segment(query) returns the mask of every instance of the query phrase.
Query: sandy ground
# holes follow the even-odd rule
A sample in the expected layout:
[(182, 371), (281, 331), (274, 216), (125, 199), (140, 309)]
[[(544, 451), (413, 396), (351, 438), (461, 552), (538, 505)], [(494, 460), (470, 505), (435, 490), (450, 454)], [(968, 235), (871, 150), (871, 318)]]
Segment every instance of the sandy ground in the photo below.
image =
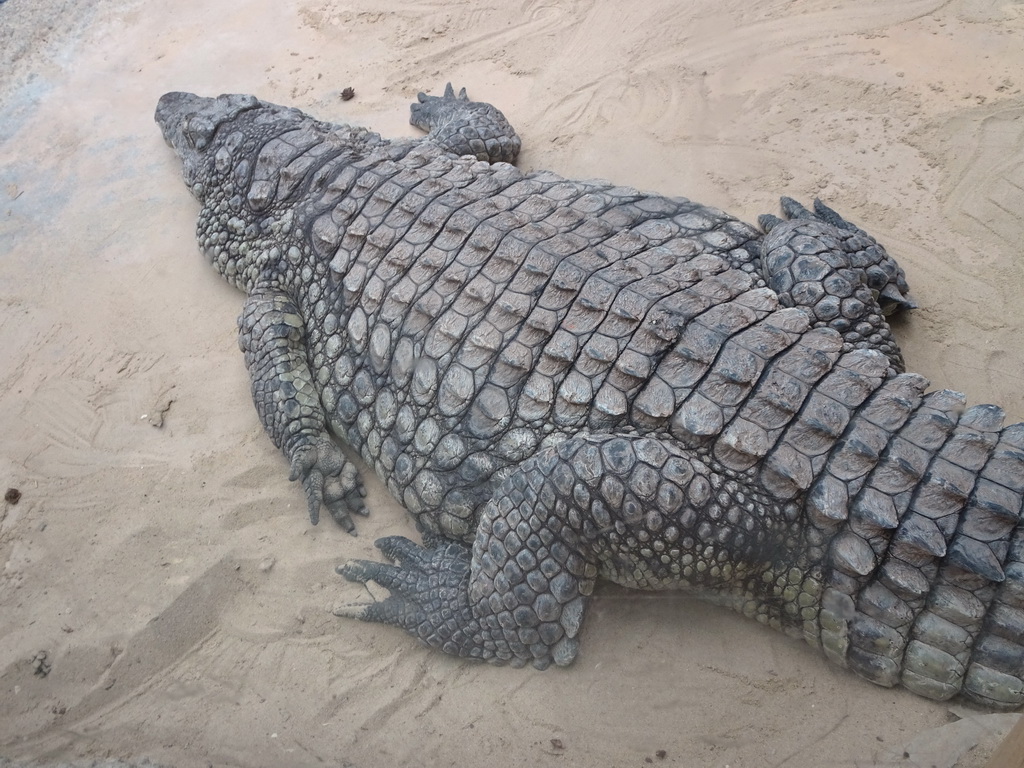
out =
[(356, 0), (7, 1), (0, 10), (0, 486), (20, 489), (20, 503), (0, 505), (0, 756), (22, 759), (141, 757), (179, 766), (643, 766), (797, 766), (950, 765), (973, 742), (959, 766), (980, 765), (1012, 717), (982, 722), (980, 735), (940, 748), (936, 729), (957, 719), (948, 706), (871, 685), (826, 664), (813, 650), (731, 614), (676, 595), (647, 596), (606, 589), (593, 601), (576, 666), (546, 673), (474, 665), (427, 651), (396, 630), (335, 619), (329, 608), (364, 595), (332, 573), (337, 562), (372, 555), (375, 536), (412, 530), (400, 507), (376, 485), (358, 538), (306, 521), (301, 489), (286, 482), (287, 466), (258, 426), (234, 333), (242, 298), (205, 267), (192, 237), (197, 210), (151, 117), (159, 95), (168, 90), (248, 92), (334, 120), (371, 126), (385, 135), (412, 135), (406, 108), (419, 88), (438, 92), (449, 79), (501, 107), (525, 139), (520, 165), (686, 195), (750, 219), (775, 208), (778, 195), (822, 197), (875, 234), (904, 265), (921, 308), (897, 327), (910, 368), (979, 402), (998, 402), (1016, 419), (1024, 417), (1022, 319), (1024, 311), (1024, 5), (1006, 0), (651, 0), (628, 4), (596, 0), (438, 1)]

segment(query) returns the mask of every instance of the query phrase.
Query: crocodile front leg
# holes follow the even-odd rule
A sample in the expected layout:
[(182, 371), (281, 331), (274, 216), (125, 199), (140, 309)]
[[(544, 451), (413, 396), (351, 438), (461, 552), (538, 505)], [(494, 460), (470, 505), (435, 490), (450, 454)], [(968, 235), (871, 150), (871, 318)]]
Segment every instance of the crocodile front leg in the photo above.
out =
[(249, 294), (239, 321), (239, 341), (250, 376), (253, 400), (265, 430), (291, 463), (290, 480), (302, 480), (307, 499), (310, 522), (317, 525), (322, 504), (345, 531), (356, 532), (350, 513), (365, 514), (364, 493), (355, 465), (347, 459), (327, 432), (325, 414), (311, 377), (306, 354), (304, 325), (299, 309), (290, 297), (273, 286), (259, 285)]

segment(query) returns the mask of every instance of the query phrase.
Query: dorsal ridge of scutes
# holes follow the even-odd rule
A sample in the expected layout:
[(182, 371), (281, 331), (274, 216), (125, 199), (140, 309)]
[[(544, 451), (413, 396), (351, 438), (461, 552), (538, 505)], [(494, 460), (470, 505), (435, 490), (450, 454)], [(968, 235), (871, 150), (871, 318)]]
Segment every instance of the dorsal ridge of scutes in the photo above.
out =
[[(823, 374), (820, 369), (813, 372), (817, 382), (804, 381), (807, 391), (796, 412), (770, 451), (766, 454), (760, 474), (760, 483), (780, 499), (793, 498), (809, 490), (818, 478), (824, 477), (831, 456), (851, 430), (851, 425), (863, 403), (882, 385), (889, 373), (889, 364), (885, 355), (873, 350), (856, 350), (840, 356), (834, 353), (826, 357), (831, 363)], [(834, 485), (813, 495), (826, 519), (837, 513), (834, 504), (841, 503), (841, 494)], [(801, 373), (793, 372), (795, 382), (801, 378)]]

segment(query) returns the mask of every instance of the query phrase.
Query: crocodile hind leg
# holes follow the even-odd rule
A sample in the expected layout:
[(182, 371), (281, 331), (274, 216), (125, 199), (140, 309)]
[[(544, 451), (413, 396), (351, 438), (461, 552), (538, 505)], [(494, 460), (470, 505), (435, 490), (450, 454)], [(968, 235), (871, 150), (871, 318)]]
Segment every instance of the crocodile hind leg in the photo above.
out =
[(514, 162), (520, 150), (521, 140), (501, 112), (490, 104), (469, 100), (464, 87), (457, 96), (449, 82), (444, 93), (439, 97), (418, 93), (418, 102), (411, 106), (411, 124), (428, 132), (427, 139), (456, 155), (470, 155), (487, 162)]
[(917, 306), (909, 297), (905, 275), (894, 259), (869, 235), (816, 199), (813, 212), (788, 197), (783, 197), (780, 202), (786, 221), (770, 214), (758, 218), (766, 234), (762, 242), (761, 267), (768, 285), (777, 292), (783, 306), (802, 307), (812, 314), (815, 326), (829, 326), (841, 334), (848, 349), (876, 349), (887, 355), (896, 371), (902, 372), (905, 368), (902, 356), (886, 319), (888, 314)]
[(551, 474), (554, 464), (565, 466), (559, 452), (549, 449), (524, 462), (503, 484), (483, 509), (472, 548), (442, 539), (422, 547), (402, 537), (383, 538), (375, 544), (392, 563), (353, 561), (339, 567), (338, 572), (350, 580), (365, 583), (373, 580), (392, 593), (384, 600), (366, 605), (353, 605), (335, 612), (339, 615), (403, 627), (427, 645), (454, 655), (522, 666), (531, 661), (538, 668), (572, 663), (578, 651), (578, 636), (586, 601), (597, 576), (596, 562), (577, 532), (572, 530), (565, 515), (572, 500), (572, 488), (562, 488)]
[[(750, 473), (717, 470), (675, 439), (632, 435), (581, 435), (535, 455), (508, 477), (483, 510), (472, 550), (454, 541), (419, 545), (397, 536), (376, 543), (391, 563), (352, 561), (337, 570), (351, 581), (379, 583), (392, 593), (384, 601), (341, 608), (336, 614), (402, 627), (430, 646), (458, 656), (542, 668), (574, 661), (587, 600), (597, 576), (637, 589), (692, 588), (703, 598), (732, 609), (822, 649), (830, 660), (883, 687), (901, 684), (926, 698), (947, 699), (959, 693), (995, 709), (1014, 709), (1024, 704), (1024, 525), (1020, 515), (1024, 453), (1024, 424), (998, 431), (1003, 414), (989, 405), (969, 409), (957, 423), (951, 416), (955, 393), (939, 392), (925, 398), (894, 443), (893, 452), (846, 511), (839, 509), (839, 495), (814, 491), (805, 503), (776, 501)], [(927, 474), (914, 475), (914, 441), (934, 443), (948, 432), (950, 438), (936, 453)], [(877, 425), (865, 420), (852, 432), (849, 446), (860, 456)], [(913, 494), (880, 490), (901, 482), (917, 487)], [(852, 468), (848, 455), (833, 466)], [(877, 422), (887, 405), (868, 415)], [(894, 395), (903, 377), (892, 377)]]
[[(597, 576), (643, 590), (691, 585), (714, 591), (717, 600), (772, 625), (802, 633), (805, 619), (797, 602), (804, 586), (804, 573), (797, 568), (797, 521), (745, 484), (716, 473), (672, 439), (626, 435), (592, 435), (572, 438), (525, 461), (503, 484), (483, 509), (473, 549), (449, 542), (423, 548), (399, 536), (381, 540), (377, 545), (393, 563), (351, 561), (337, 570), (348, 579), (364, 583), (374, 580), (392, 593), (381, 602), (344, 607), (338, 614), (402, 627), (428, 645), (456, 655), (541, 668), (571, 663), (577, 654), (585, 606)], [(786, 587), (790, 608), (783, 599), (756, 600), (764, 590), (781, 592)], [(772, 562), (787, 562), (780, 576), (773, 574)]]

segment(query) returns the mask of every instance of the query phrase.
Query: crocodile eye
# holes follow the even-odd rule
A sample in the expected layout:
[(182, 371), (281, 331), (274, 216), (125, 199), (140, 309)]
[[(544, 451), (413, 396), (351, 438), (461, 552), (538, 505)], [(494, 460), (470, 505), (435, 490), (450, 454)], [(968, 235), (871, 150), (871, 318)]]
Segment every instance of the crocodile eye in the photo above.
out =
[(196, 148), (200, 150), (205, 149), (211, 141), (216, 130), (215, 124), (207, 118), (200, 118), (193, 122), (192, 128), (195, 138)]
[(187, 117), (182, 120), (180, 131), (182, 135), (188, 144), (190, 148), (195, 148), (194, 140), (189, 130), (191, 117)]
[(208, 119), (199, 115), (191, 115), (183, 120), (181, 129), (184, 137), (191, 148), (201, 151), (208, 146), (216, 130), (214, 123)]

